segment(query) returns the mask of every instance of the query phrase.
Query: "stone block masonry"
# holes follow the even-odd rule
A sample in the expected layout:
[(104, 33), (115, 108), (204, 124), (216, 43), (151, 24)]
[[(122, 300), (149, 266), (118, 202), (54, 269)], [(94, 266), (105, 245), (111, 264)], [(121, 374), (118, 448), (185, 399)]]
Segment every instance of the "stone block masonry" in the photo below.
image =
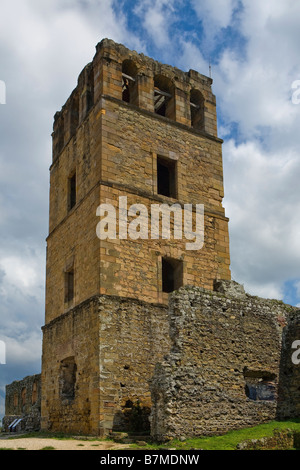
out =
[[(299, 337), (300, 310), (276, 301), (263, 299), (246, 294), (241, 286), (231, 281), (219, 281), (214, 284), (216, 291), (212, 292), (197, 287), (183, 288), (172, 294), (169, 310), (171, 349), (163, 362), (157, 364), (151, 386), (152, 400), (151, 427), (153, 436), (157, 441), (172, 438), (222, 434), (230, 430), (248, 427), (276, 419), (300, 417), (299, 368), (291, 363), (292, 349), (291, 342)], [(299, 328), (293, 328), (296, 321)]]
[(13, 430), (18, 432), (23, 431), (36, 431), (40, 429), (41, 401), (41, 374), (36, 374), (38, 375), (29, 376), (20, 381), (16, 381), (6, 386), (5, 416), (3, 419), (3, 428), (5, 432), (10, 431), (9, 427), (12, 423), (16, 423), (18, 421), (17, 426)]
[[(95, 296), (46, 325), (43, 329), (45, 339), (43, 352), (42, 429), (46, 430), (80, 434), (105, 435), (112, 429), (116, 430), (140, 427), (149, 431), (149, 416), (151, 405), (151, 395), (148, 381), (154, 370), (155, 364), (162, 359), (169, 347), (168, 325), (166, 307), (147, 303), (133, 299), (109, 296)], [(144, 414), (143, 423), (134, 421), (134, 411), (138, 408)]]
[(222, 434), (230, 430), (248, 427), (276, 419), (292, 419), (300, 416), (299, 366), (292, 361), (293, 343), (300, 338), (300, 311), (279, 301), (263, 299), (246, 294), (242, 286), (232, 281), (215, 281), (213, 292), (200, 287), (186, 286), (171, 294), (169, 306), (114, 296), (100, 295), (88, 300), (43, 327), (46, 346), (43, 351), (43, 386), (40, 392), (40, 375), (7, 386), (5, 428), (17, 417), (25, 417), (23, 430), (39, 426), (41, 395), (43, 409), (41, 426), (43, 430), (106, 436), (111, 431), (151, 432), (153, 439), (162, 441), (172, 438)]

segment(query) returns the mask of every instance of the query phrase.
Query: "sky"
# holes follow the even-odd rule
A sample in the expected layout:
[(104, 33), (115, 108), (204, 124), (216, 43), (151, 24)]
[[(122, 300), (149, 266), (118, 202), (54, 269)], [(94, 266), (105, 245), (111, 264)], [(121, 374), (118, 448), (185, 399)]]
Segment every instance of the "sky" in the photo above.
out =
[(139, 52), (186, 71), (193, 69), (209, 76), (210, 66), (217, 103), (219, 137), (223, 139), (223, 155), (225, 198), (223, 202), (229, 221), (232, 278), (243, 285), (248, 293), (262, 297), (278, 299), (300, 307), (300, 96), (299, 90), (300, 70), (299, 48), (300, 40), (300, 2), (293, 0), (62, 0), (1, 0), (0, 11), (0, 342), (6, 346), (5, 364), (0, 365), (0, 418), (4, 413), (5, 384), (41, 371), (42, 326), (44, 321), (46, 237), (48, 232), (49, 168), (51, 163), (53, 116), (60, 109), (76, 86), (79, 73), (93, 58), (96, 44), (104, 38), (109, 38)]

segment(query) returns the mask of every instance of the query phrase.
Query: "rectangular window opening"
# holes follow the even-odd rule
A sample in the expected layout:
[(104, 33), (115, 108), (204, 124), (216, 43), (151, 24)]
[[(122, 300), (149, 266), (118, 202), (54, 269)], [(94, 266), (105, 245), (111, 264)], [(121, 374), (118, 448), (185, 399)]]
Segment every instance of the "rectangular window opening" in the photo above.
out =
[(177, 162), (173, 160), (169, 160), (161, 157), (157, 157), (157, 190), (158, 194), (176, 199), (177, 195), (176, 175), (177, 169)]
[(70, 178), (69, 179), (69, 210), (71, 210), (76, 204), (76, 173), (74, 173), (74, 175)]
[(60, 394), (61, 398), (71, 401), (75, 399), (75, 394), (76, 376), (77, 368), (74, 357), (70, 357), (61, 361), (60, 372)]
[(74, 269), (71, 269), (65, 273), (65, 302), (67, 302), (68, 303), (73, 301), (74, 297)]
[(172, 96), (170, 93), (164, 92), (156, 87), (154, 93), (154, 107), (155, 113), (161, 116), (166, 116), (167, 108), (168, 103)]
[(162, 258), (162, 291), (166, 293), (170, 293), (174, 291), (179, 289), (183, 284), (183, 261), (169, 258)]

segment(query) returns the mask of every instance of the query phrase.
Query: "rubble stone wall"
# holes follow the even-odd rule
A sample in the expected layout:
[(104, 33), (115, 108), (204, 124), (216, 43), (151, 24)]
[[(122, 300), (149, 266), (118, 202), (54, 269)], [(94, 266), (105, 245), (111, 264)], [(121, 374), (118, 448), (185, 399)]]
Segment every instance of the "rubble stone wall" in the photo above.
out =
[(3, 429), (7, 432), (10, 424), (18, 418), (21, 420), (16, 429), (16, 431), (35, 431), (40, 429), (41, 397), (41, 374), (36, 374), (38, 375), (29, 376), (20, 381), (16, 381), (6, 386), (5, 416), (3, 419)]
[[(220, 281), (215, 284), (216, 291), (212, 292), (197, 287), (183, 288), (172, 295), (169, 311), (170, 333), (172, 346), (167, 358), (156, 366), (151, 386), (152, 398), (151, 428), (153, 437), (159, 441), (169, 438), (219, 434), (235, 429), (252, 426), (275, 419), (282, 415), (282, 408), (285, 408), (285, 417), (295, 417), (300, 415), (298, 407), (300, 395), (299, 389), (295, 385), (296, 378), (287, 383), (282, 381), (284, 363), (283, 358), (292, 353), (289, 349), (282, 350), (282, 338), (288, 328), (290, 318), (292, 314), (297, 316), (297, 310), (278, 301), (262, 299), (246, 294), (241, 286), (231, 281), (224, 282)], [(291, 335), (294, 339), (298, 332), (292, 331)], [(284, 400), (289, 399), (289, 406)]]

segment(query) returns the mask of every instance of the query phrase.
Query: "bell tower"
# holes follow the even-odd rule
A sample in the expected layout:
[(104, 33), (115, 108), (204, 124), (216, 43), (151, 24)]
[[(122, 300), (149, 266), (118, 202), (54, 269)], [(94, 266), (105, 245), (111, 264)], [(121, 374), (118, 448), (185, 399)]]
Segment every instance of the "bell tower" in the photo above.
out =
[[(128, 404), (139, 403), (146, 410), (151, 407), (148, 381), (156, 364), (167, 350), (167, 309), (169, 293), (183, 286), (197, 286), (212, 290), (215, 279), (230, 280), (230, 267), (228, 223), (222, 203), (223, 189), (222, 140), (217, 137), (216, 99), (212, 92), (212, 80), (193, 70), (186, 72), (158, 62), (105, 38), (97, 45), (94, 60), (81, 71), (77, 86), (61, 110), (55, 115), (53, 134), (53, 160), (50, 170), (50, 200), (49, 233), (47, 240), (46, 311), (43, 331), (42, 392), (42, 427), (49, 430), (93, 434), (128, 425)], [(191, 240), (175, 236), (175, 228), (184, 221), (184, 205), (189, 205), (194, 225), (197, 206), (205, 207), (202, 215), (204, 242), (196, 249), (186, 249)], [(113, 236), (99, 235), (99, 225), (110, 207), (116, 229)], [(158, 210), (157, 223), (170, 222), (170, 237), (158, 236), (151, 224)], [(129, 227), (135, 227), (134, 236), (130, 236)]]

